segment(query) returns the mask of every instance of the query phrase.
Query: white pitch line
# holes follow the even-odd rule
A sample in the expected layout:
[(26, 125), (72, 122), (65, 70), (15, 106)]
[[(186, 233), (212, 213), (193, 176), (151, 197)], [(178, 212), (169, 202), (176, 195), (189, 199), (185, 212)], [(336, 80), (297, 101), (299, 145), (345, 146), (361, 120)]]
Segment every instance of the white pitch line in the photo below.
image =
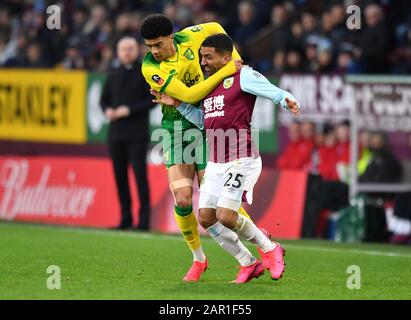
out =
[(366, 250), (346, 249), (326, 248), (322, 247), (308, 246), (303, 246), (291, 244), (286, 244), (285, 246), (286, 250), (288, 248), (300, 250), (319, 251), (325, 252), (342, 253), (364, 254), (368, 255), (377, 256), (398, 257), (407, 258), (411, 258), (411, 254), (406, 254), (391, 252), (387, 252), (371, 250)]
[[(182, 241), (182, 238), (177, 235), (157, 234), (120, 231), (115, 231), (103, 230), (74, 228), (61, 226), (57, 226), (43, 225), (24, 225), (24, 227), (43, 228), (81, 234), (88, 234), (119, 237), (151, 239), (156, 238), (156, 239), (165, 240)], [(373, 256), (402, 257), (400, 258), (411, 258), (411, 254), (407, 254), (392, 252), (387, 252), (371, 250), (345, 249), (330, 248), (314, 246), (305, 246), (293, 244), (285, 244), (285, 249), (292, 249), (304, 251), (315, 251), (335, 253), (344, 253), (361, 254)], [(213, 242), (215, 241), (207, 236), (202, 238), (202, 241)]]
[[(292, 244), (286, 244), (285, 247), (287, 248), (299, 250), (320, 251), (322, 252), (345, 253), (362, 254), (376, 256), (398, 257), (407, 258), (411, 258), (411, 254), (406, 254), (391, 252), (386, 252), (371, 250), (344, 249), (329, 248), (312, 246), (304, 246)], [(120, 232), (112, 231), (97, 230), (75, 229), (67, 229), (67, 231), (71, 231), (73, 232), (80, 231), (80, 233), (85, 233), (83, 232), (99, 235), (119, 236), (152, 239), (154, 238), (164, 240), (182, 241), (181, 237), (170, 235), (161, 234), (141, 233)], [(214, 240), (208, 237), (203, 237), (202, 241), (206, 240), (207, 241), (213, 242)]]

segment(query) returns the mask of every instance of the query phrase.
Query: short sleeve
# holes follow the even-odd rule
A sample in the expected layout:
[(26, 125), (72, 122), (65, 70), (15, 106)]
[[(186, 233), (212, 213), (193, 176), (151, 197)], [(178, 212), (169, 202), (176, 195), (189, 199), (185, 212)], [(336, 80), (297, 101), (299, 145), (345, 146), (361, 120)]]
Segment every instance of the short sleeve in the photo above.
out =
[(158, 68), (151, 66), (144, 66), (143, 64), (142, 68), (142, 72), (144, 77), (146, 81), (150, 86), (153, 89), (159, 92), (164, 92), (164, 91), (170, 82), (172, 78), (172, 75), (170, 75)]

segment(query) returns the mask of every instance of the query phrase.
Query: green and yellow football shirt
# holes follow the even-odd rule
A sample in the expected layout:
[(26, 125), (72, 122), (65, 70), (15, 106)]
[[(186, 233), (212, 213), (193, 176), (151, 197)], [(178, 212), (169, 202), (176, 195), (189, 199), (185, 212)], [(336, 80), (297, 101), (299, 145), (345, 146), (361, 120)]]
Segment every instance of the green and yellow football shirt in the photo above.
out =
[[(199, 59), (199, 50), (202, 43), (208, 36), (217, 33), (225, 33), (224, 29), (218, 23), (212, 22), (189, 27), (174, 34), (174, 44), (177, 52), (174, 56), (160, 62), (156, 60), (150, 52), (146, 54), (145, 58), (142, 65), (142, 72), (147, 82), (151, 88), (159, 92), (164, 92), (170, 96), (182, 101), (189, 103), (194, 104), (202, 99), (222, 81), (227, 77), (235, 73), (236, 69), (233, 61), (205, 80), (201, 67)], [(182, 121), (183, 130), (194, 126), (179, 113), (173, 106), (162, 105), (162, 114), (163, 112), (162, 126), (166, 129), (173, 130), (174, 121), (178, 120)], [(234, 48), (233, 59), (241, 59), (238, 53)]]

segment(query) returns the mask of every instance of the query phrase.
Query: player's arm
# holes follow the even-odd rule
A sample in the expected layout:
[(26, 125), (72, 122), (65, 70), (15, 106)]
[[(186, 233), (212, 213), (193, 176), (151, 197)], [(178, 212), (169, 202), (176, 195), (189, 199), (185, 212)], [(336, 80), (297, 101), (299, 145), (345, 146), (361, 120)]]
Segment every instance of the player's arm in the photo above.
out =
[(186, 118), (186, 119), (202, 130), (204, 127), (204, 113), (201, 107), (197, 107), (183, 102), (175, 108)]
[(297, 115), (301, 114), (300, 113), (300, 108), (299, 104), (297, 100), (292, 94), (287, 91), (281, 89), (272, 84), (267, 78), (258, 72), (249, 67), (242, 67), (240, 75), (240, 84), (242, 91), (258, 96), (260, 96), (272, 100), (275, 104), (279, 104), (282, 108), (288, 110)]
[[(218, 23), (216, 22), (211, 22), (209, 23), (200, 24), (197, 26), (191, 28), (193, 28), (198, 27), (196, 28), (200, 28), (202, 33), (203, 38), (202, 42), (203, 41), (209, 36), (218, 33), (222, 33), (227, 34), (223, 27)], [(241, 60), (241, 57), (235, 47), (232, 54), (232, 58)]]
[(164, 93), (160, 93), (154, 90), (150, 90), (151, 94), (156, 98), (151, 101), (157, 103), (164, 104), (175, 107), (186, 119), (195, 125), (202, 130), (204, 127), (204, 114), (201, 107), (197, 107), (187, 103), (182, 102), (176, 99), (171, 97)]
[(166, 73), (155, 67), (149, 67), (143, 68), (143, 74), (146, 80), (153, 89), (161, 93), (165, 93), (170, 96), (179, 100), (192, 104), (196, 103), (202, 99), (210, 92), (222, 81), (226, 78), (234, 74), (237, 70), (236, 65), (234, 61), (230, 61), (229, 63), (207, 79), (195, 85), (188, 87), (181, 81), (173, 76)]

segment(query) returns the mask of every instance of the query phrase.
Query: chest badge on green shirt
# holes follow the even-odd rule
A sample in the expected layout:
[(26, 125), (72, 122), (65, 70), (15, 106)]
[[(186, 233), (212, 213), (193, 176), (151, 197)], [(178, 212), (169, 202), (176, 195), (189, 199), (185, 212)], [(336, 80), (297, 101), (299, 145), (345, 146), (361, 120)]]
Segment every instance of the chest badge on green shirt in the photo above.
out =
[(189, 60), (194, 60), (195, 57), (193, 51), (189, 48), (184, 52), (184, 56)]

